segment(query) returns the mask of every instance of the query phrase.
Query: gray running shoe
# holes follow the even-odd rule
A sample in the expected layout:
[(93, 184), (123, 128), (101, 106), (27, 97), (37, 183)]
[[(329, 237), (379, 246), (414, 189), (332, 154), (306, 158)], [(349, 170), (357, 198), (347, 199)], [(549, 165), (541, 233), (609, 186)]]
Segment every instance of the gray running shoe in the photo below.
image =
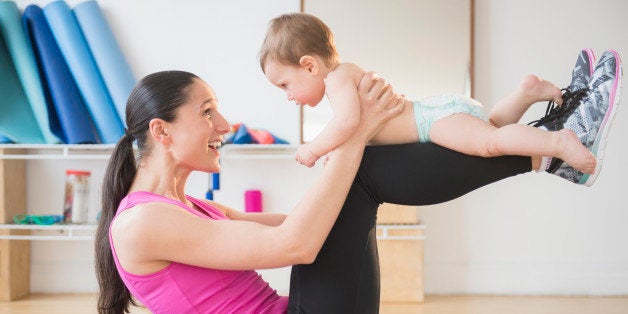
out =
[(552, 100), (548, 104), (545, 116), (538, 120), (527, 123), (536, 127), (543, 127), (544, 129), (557, 130), (562, 128), (558, 124), (550, 125), (546, 125), (550, 122), (558, 122), (559, 118), (572, 112), (579, 103), (581, 99), (585, 96), (594, 70), (595, 58), (593, 51), (587, 48), (582, 50), (579, 55), (572, 72), (572, 79), (570, 85), (566, 88), (562, 89), (563, 93), (563, 106), (558, 106)]
[[(557, 124), (559, 118), (566, 114), (569, 115), (575, 108), (586, 94), (595, 66), (595, 56), (593, 50), (588, 48), (581, 50), (572, 72), (572, 79), (570, 85), (566, 88), (562, 89), (563, 93), (563, 107), (557, 106), (552, 100), (548, 104), (545, 117), (541, 119), (528, 123), (540, 128), (555, 130), (563, 128)], [(553, 157), (546, 172), (554, 173), (557, 169), (563, 165), (563, 160)], [(547, 125), (550, 121), (554, 121), (556, 123)]]
[(566, 89), (566, 93), (574, 93), (577, 91), (588, 87), (591, 77), (594, 71), (595, 63), (595, 56), (592, 50), (588, 48), (581, 50), (578, 58), (572, 71), (572, 79), (570, 85)]
[(604, 53), (596, 66), (587, 90), (583, 89), (573, 95), (561, 106), (548, 111), (545, 117), (537, 121), (535, 126), (552, 131), (565, 128), (573, 130), (581, 141), (597, 158), (597, 165), (593, 174), (584, 174), (558, 159), (552, 163), (548, 172), (553, 173), (574, 183), (591, 186), (597, 178), (601, 168), (606, 142), (606, 137), (610, 128), (619, 100), (622, 73), (620, 56), (617, 52), (612, 50)]

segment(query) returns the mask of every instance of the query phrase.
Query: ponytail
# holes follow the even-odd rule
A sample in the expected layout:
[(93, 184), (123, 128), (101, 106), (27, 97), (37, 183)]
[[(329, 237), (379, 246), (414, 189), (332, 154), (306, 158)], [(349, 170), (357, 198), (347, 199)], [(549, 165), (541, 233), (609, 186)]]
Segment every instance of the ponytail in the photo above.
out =
[(137, 305), (121, 278), (116, 267), (109, 240), (109, 228), (121, 201), (128, 193), (136, 173), (136, 163), (132, 145), (133, 137), (126, 133), (116, 145), (113, 151), (104, 176), (102, 191), (102, 210), (95, 240), (96, 273), (101, 293), (98, 300), (98, 312), (102, 314), (116, 314), (129, 312), (129, 304)]

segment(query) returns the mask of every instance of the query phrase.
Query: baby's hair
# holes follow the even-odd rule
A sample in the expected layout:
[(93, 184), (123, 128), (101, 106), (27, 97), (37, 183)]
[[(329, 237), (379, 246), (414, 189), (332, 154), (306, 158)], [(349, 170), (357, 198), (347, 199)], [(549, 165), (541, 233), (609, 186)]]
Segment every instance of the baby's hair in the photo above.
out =
[(318, 18), (310, 14), (302, 13), (289, 13), (277, 17), (271, 20), (263, 43), (260, 52), (260, 65), (263, 71), (265, 71), (265, 63), (269, 60), (274, 60), (280, 63), (288, 65), (299, 65), (300, 58), (305, 55), (315, 55), (321, 57), (327, 65), (331, 67), (338, 62), (338, 54), (335, 46), (333, 34), (328, 26)]

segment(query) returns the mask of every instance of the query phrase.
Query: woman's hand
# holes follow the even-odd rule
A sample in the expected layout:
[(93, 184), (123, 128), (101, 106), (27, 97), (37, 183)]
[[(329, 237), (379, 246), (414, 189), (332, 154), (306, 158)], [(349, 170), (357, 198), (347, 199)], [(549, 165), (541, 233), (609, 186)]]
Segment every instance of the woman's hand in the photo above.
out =
[(366, 142), (380, 130), (384, 123), (400, 114), (404, 108), (405, 98), (395, 92), (390, 84), (387, 84), (385, 80), (372, 72), (366, 72), (362, 78), (358, 86), (358, 94), (360, 98), (361, 120), (358, 128), (356, 134), (365, 137)]

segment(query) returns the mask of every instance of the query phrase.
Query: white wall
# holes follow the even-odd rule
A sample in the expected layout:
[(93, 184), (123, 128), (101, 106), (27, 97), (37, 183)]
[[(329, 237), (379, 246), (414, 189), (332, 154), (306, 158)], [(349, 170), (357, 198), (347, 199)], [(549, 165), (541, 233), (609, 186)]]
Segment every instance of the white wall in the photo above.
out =
[[(458, 0), (437, 1), (429, 0), (347, 0), (343, 1), (329, 0), (317, 0), (304, 2), (304, 11), (317, 16), (330, 27), (334, 35), (336, 45), (342, 61), (354, 63), (368, 71), (374, 71), (386, 78), (388, 82), (394, 85), (396, 90), (411, 99), (418, 99), (446, 92), (466, 93), (469, 74), (470, 50), (470, 0)], [(304, 106), (304, 124), (303, 133), (305, 142), (311, 140), (322, 130), (333, 114), (325, 99), (325, 103), (313, 108)], [(438, 27), (446, 21), (447, 27)]]
[[(623, 239), (628, 239), (628, 212), (622, 204), (625, 188), (620, 187), (628, 168), (620, 157), (628, 153), (620, 135), (628, 133), (627, 114), (620, 108), (610, 137), (603, 171), (593, 188), (584, 188), (550, 175), (528, 174), (506, 180), (445, 204), (422, 208), (421, 217), (427, 225), (425, 247), (425, 285), (427, 293), (554, 294), (628, 294), (628, 253)], [(621, 53), (628, 54), (625, 37), (627, 4), (622, 1), (520, 1), (476, 0), (476, 97), (488, 106), (516, 86), (520, 78), (527, 74), (538, 74), (564, 87), (567, 82), (579, 48), (592, 47), (600, 54), (604, 49), (615, 48)], [(256, 28), (251, 30), (252, 38), (244, 30), (232, 31), (237, 25), (221, 28), (226, 44), (216, 44), (207, 26), (199, 22), (219, 20), (224, 16), (209, 9), (178, 9), (170, 7), (171, 1), (150, 1), (148, 13), (141, 10), (148, 1), (100, 0), (101, 5), (110, 18), (136, 73), (142, 75), (163, 68), (184, 68), (200, 74), (214, 87), (226, 114), (243, 120), (266, 116), (268, 103), (261, 104), (251, 116), (236, 107), (254, 102), (255, 96), (240, 101), (241, 97), (269, 93), (266, 97), (278, 97), (274, 112), (283, 105), (290, 107), (278, 90), (260, 85), (253, 90), (244, 88), (254, 84), (249, 78), (261, 79), (255, 57), (266, 23), (272, 14), (263, 14), (270, 3), (279, 6), (271, 10), (284, 11), (298, 6), (297, 2), (264, 1), (256, 7)], [(318, 172), (300, 167), (290, 160), (223, 160), (222, 190), (216, 193), (216, 199), (234, 207), (242, 208), (241, 194), (245, 188), (260, 187), (264, 190), (265, 207), (270, 210), (286, 211), (297, 202)], [(92, 267), (93, 249), (90, 242), (41, 242), (33, 242), (32, 276), (31, 285), (34, 292), (97, 291)], [(69, 162), (29, 161), (28, 176), (28, 206), (32, 213), (45, 212), (61, 202), (63, 169), (77, 165)], [(287, 269), (263, 273), (273, 286), (283, 293), (287, 293)], [(215, 77), (210, 64), (213, 60), (236, 63), (232, 68), (238, 74)], [(193, 178), (190, 194), (202, 195), (207, 188), (205, 175)], [(102, 178), (102, 162), (85, 162), (78, 165), (95, 169), (92, 180), (98, 183)], [(275, 120), (296, 121), (296, 113), (289, 110), (273, 115)], [(297, 138), (297, 125), (285, 125), (283, 136)], [(540, 103), (524, 121), (534, 119), (545, 110)], [(176, 5), (203, 6), (207, 2), (178, 1)], [(230, 44), (251, 43), (242, 51), (234, 50)], [(33, 1), (18, 1), (21, 7)]]
[[(628, 152), (623, 136), (628, 133), (628, 112), (620, 106), (608, 140), (607, 153), (602, 171), (594, 186), (588, 188), (572, 184), (550, 174), (526, 174), (498, 183), (446, 204), (421, 209), (421, 215), (427, 225), (425, 286), (428, 293), (545, 294), (628, 295), (628, 252), (626, 248), (628, 212), (625, 203), (626, 188), (623, 184), (628, 171), (624, 158)], [(627, 57), (628, 3), (620, 0), (582, 1), (552, 1), (476, 0), (476, 57), (475, 96), (488, 107), (515, 87), (524, 75), (535, 74), (552, 81), (560, 87), (567, 87), (579, 49), (592, 47), (598, 56), (606, 49), (614, 49)], [(525, 122), (536, 119), (544, 113), (545, 104), (538, 104), (521, 120)], [(622, 107), (627, 105), (625, 93)]]

